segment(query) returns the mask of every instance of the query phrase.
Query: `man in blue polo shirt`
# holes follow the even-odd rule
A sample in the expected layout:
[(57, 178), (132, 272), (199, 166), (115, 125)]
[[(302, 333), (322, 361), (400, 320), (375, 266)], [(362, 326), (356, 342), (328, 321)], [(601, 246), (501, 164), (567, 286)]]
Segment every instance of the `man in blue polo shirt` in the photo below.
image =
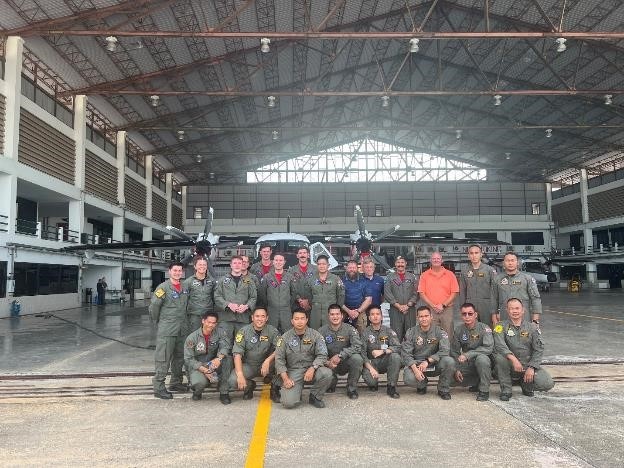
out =
[(371, 298), (371, 304), (381, 305), (383, 301), (384, 289), (384, 279), (379, 275), (375, 273), (375, 264), (373, 260), (367, 257), (362, 260), (362, 268), (363, 274), (361, 278), (367, 284)]
[(341, 309), (346, 313), (345, 322), (355, 326), (360, 333), (367, 325), (366, 316), (366, 311), (372, 300), (367, 284), (358, 273), (358, 266), (356, 260), (350, 260), (346, 265), (343, 281), (345, 292), (345, 302)]

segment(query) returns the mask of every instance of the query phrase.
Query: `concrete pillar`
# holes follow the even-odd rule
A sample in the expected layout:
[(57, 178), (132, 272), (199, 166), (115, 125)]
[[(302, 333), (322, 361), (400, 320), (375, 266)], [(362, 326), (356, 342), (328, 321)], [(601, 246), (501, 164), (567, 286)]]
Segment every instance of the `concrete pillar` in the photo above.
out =
[(582, 212), (582, 223), (589, 223), (589, 216), (587, 194), (588, 190), (587, 175), (587, 169), (580, 169), (580, 193)]
[(84, 200), (73, 200), (69, 202), (69, 227), (68, 240), (71, 242), (81, 243), (81, 235), (84, 230), (84, 224), (85, 220), (84, 215)]
[(5, 46), (5, 74), (4, 79), (6, 83), (6, 88), (7, 94), (5, 103), (6, 107), (5, 117), (4, 140), (4, 157), (15, 159), (17, 160), (18, 156), (19, 130), (21, 90), (21, 78), (23, 58), (23, 48), (24, 42), (22, 38), (13, 36), (7, 38)]
[(85, 179), (86, 139), (86, 124), (87, 102), (87, 96), (83, 95), (74, 96), (74, 130), (75, 152), (75, 186), (81, 190), (81, 191), (85, 189)]
[(552, 184), (550, 183), (546, 183), (546, 211), (547, 219), (552, 222)]
[(172, 196), (173, 191), (172, 182), (172, 173), (166, 173), (166, 190), (167, 212), (167, 226), (172, 226)]
[(124, 241), (125, 221), (125, 216), (113, 216), (113, 228), (112, 237), (114, 241), (118, 241), (122, 242)]
[(148, 241), (153, 240), (153, 232), (152, 227), (143, 226), (143, 233), (142, 240), (144, 241)]
[(185, 230), (187, 221), (187, 199), (188, 201), (187, 194), (187, 186), (185, 185), (181, 187), (182, 193), (182, 229)]
[(0, 222), (5, 224), (0, 224), (0, 229), (6, 230), (8, 234), (14, 234), (15, 232), (17, 215), (17, 206), (16, 202), (17, 192), (17, 176), (12, 174), (0, 174)]
[(126, 156), (126, 131), (118, 131), (116, 137), (117, 137), (116, 152), (116, 159), (118, 174), (118, 183), (117, 185), (118, 189), (117, 200), (120, 205), (125, 205), (125, 178)]
[(595, 263), (589, 262), (586, 264), (586, 268), (587, 282), (591, 287), (596, 287), (597, 285), (597, 266)]
[(593, 245), (593, 232), (591, 228), (585, 228), (583, 229), (583, 233), (585, 252), (587, 254), (591, 254), (593, 251), (594, 246)]
[(144, 160), (145, 166), (145, 171), (146, 201), (146, 218), (152, 219), (153, 192), (152, 189), (153, 165), (153, 155), (147, 155)]

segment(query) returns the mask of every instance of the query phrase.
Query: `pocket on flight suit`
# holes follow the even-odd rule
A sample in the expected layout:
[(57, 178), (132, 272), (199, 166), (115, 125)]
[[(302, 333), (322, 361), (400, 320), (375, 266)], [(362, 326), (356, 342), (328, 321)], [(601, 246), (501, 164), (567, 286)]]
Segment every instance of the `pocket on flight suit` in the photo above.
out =
[(155, 349), (155, 361), (159, 361), (163, 362), (166, 361), (166, 355), (167, 343), (166, 341), (161, 339), (157, 343)]

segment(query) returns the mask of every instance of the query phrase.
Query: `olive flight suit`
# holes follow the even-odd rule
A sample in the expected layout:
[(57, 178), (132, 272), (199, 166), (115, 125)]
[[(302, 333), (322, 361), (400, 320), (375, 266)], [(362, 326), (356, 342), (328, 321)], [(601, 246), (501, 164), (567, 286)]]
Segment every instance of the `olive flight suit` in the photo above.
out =
[(320, 280), (318, 273), (313, 276), (306, 278), (302, 286), (303, 296), (309, 300), (312, 308), (310, 312), (309, 325), (312, 329), (317, 329), (328, 322), (327, 315), (328, 307), (332, 304), (337, 304), (342, 307), (345, 301), (345, 292), (342, 280), (337, 276), (329, 272), (325, 281)]
[[(396, 387), (401, 366), (401, 361), (400, 352), (401, 346), (396, 333), (390, 328), (382, 324), (379, 330), (375, 330), (371, 324), (363, 330), (361, 334), (362, 342), (362, 356), (364, 364), (369, 363), (376, 369), (379, 374), (387, 373), (387, 386)], [(369, 370), (364, 365), (362, 373), (362, 377), (369, 387), (376, 387), (378, 384), (378, 379), (374, 379)], [(373, 350), (383, 350), (387, 353), (376, 358), (371, 355)]]
[(220, 394), (228, 394), (228, 378), (230, 375), (232, 367), (232, 358), (230, 354), (231, 342), (225, 329), (218, 325), (213, 331), (208, 339), (204, 336), (202, 328), (197, 329), (186, 338), (184, 349), (185, 364), (190, 371), (190, 383), (194, 393), (201, 393), (210, 383), (208, 379), (203, 373), (198, 370), (200, 366), (208, 366), (209, 361), (213, 360), (216, 356), (224, 356), (216, 372), (219, 378), (218, 387)]
[(507, 300), (511, 298), (516, 298), (521, 300), (530, 321), (531, 314), (542, 314), (542, 307), (540, 294), (534, 277), (520, 271), (514, 275), (509, 275), (503, 272), (497, 275), (495, 280), (496, 286), (493, 291), (494, 305), (500, 314), (500, 321), (507, 319), (506, 306), (507, 308)]
[(203, 314), (209, 311), (214, 311), (214, 305), (213, 294), (216, 283), (215, 279), (207, 275), (202, 281), (195, 276), (191, 276), (183, 282), (184, 287), (189, 291), (188, 303), (186, 312), (187, 316), (187, 333), (189, 334), (202, 326), (202, 318)]
[(292, 302), (293, 278), (291, 274), (286, 271), (282, 272), (281, 281), (278, 281), (273, 270), (261, 278), (258, 290), (258, 305), (266, 308), (269, 316), (268, 323), (277, 328), (282, 332), (288, 330), (291, 326), (290, 322), (291, 318)]
[[(489, 393), (491, 377), (492, 362), (490, 358), (494, 349), (494, 342), (491, 328), (487, 325), (478, 321), (471, 330), (464, 324), (459, 325), (455, 329), (453, 341), (451, 344), (451, 356), (455, 361), (456, 369), (460, 371), (464, 378), (461, 386), (472, 386), (478, 384), (478, 388), (479, 392)], [(462, 354), (467, 358), (467, 362), (461, 363), (456, 359)]]
[[(251, 314), (256, 304), (257, 294), (255, 283), (249, 275), (239, 277), (238, 281), (229, 273), (218, 280), (214, 292), (214, 297), (215, 309), (219, 314), (219, 320), (220, 324), (227, 332), (231, 341), (237, 331), (245, 325), (250, 323)], [(244, 313), (237, 313), (228, 308), (228, 303), (243, 304), (247, 304), (248, 308)]]
[(493, 268), (483, 263), (475, 270), (470, 263), (467, 268), (459, 274), (459, 306), (465, 302), (472, 303), (479, 315), (479, 321), (485, 324), (491, 323), (491, 316), (496, 310), (496, 306), (493, 299), (496, 286), (496, 279), (497, 273)]
[[(416, 324), (416, 318), (415, 307), (418, 300), (418, 277), (412, 273), (406, 272), (402, 281), (399, 274), (395, 272), (388, 275), (385, 280), (384, 289), (385, 300), (390, 304), (390, 309), (389, 313), (390, 319), (390, 327), (396, 332), (399, 342), (403, 339), (405, 332)], [(394, 305), (397, 304), (411, 304), (406, 314), (401, 313)]]
[(347, 381), (347, 390), (350, 392), (357, 390), (357, 384), (361, 375), (363, 366), (363, 359), (361, 354), (362, 346), (361, 338), (356, 329), (352, 326), (343, 322), (337, 330), (333, 330), (330, 324), (324, 325), (318, 330), (325, 340), (328, 352), (328, 358), (338, 355), (341, 360), (337, 367), (331, 370), (334, 376), (348, 374)]

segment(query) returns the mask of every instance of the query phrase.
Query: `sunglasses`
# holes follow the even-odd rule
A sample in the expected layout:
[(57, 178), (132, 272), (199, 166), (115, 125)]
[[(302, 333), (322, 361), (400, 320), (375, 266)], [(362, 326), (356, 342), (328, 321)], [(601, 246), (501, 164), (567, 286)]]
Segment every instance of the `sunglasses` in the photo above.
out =
[(462, 311), (461, 316), (472, 316), (476, 314), (473, 312), (463, 312)]

